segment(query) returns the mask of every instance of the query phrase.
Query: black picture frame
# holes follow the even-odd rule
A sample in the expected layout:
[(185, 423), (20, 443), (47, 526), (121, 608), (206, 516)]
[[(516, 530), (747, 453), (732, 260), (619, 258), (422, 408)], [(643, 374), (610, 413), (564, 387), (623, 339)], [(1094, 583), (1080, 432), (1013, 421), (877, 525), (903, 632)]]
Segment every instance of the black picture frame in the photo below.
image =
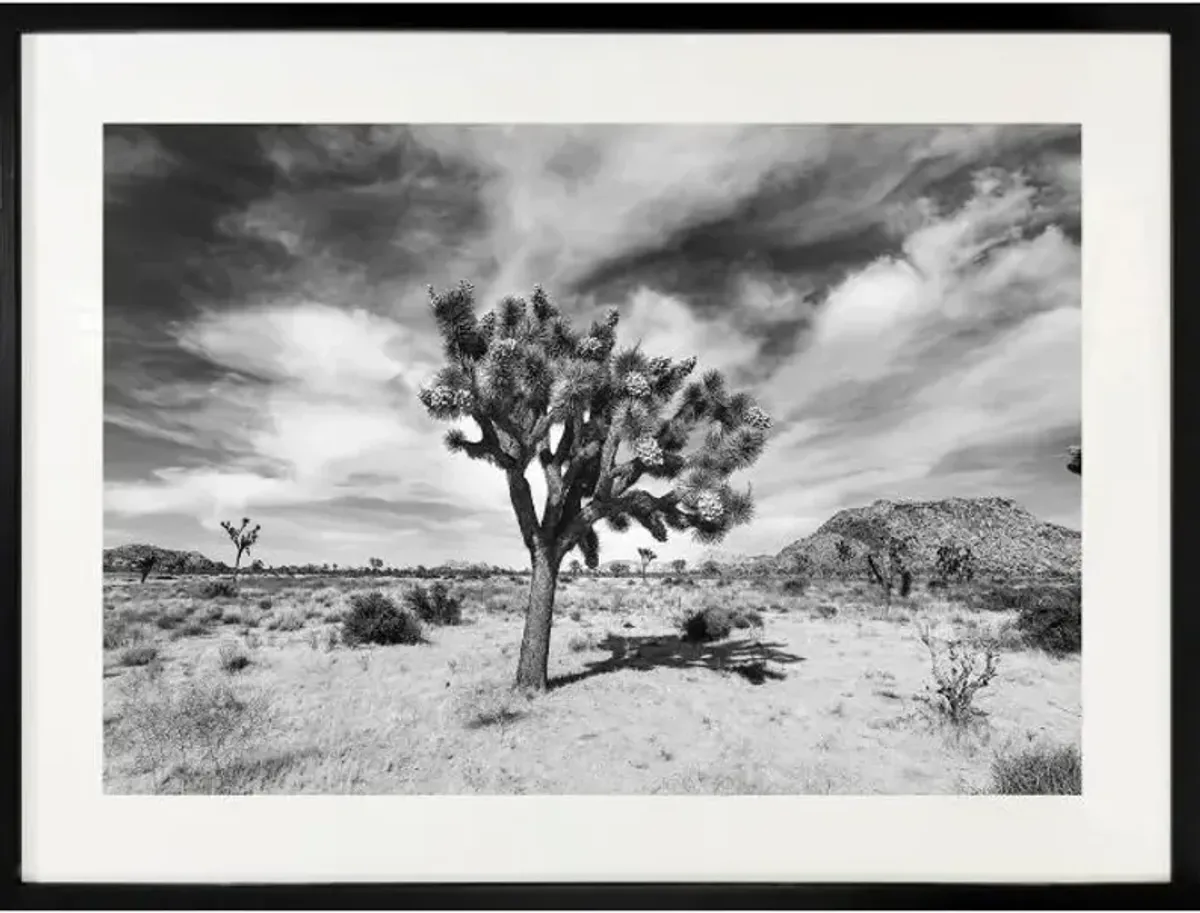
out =
[(1200, 678), (1190, 668), (1200, 639), (1195, 580), (1186, 563), (1188, 473), (1173, 474), (1172, 669), (1172, 877), (1170, 883), (1108, 885), (854, 884), (581, 884), (206, 885), (46, 884), (21, 881), (21, 530), (22, 429), (37, 417), (22, 414), (20, 238), (21, 174), (34, 163), (21, 162), (21, 36), (45, 32), (268, 30), (459, 30), (651, 32), (1105, 32), (1169, 34), (1171, 40), (1172, 290), (1183, 306), (1172, 310), (1172, 465), (1191, 466), (1196, 434), (1186, 416), (1190, 395), (1186, 342), (1200, 294), (1197, 284), (1198, 127), (1196, 87), (1200, 85), (1200, 12), (1192, 5), (705, 5), (656, 7), (652, 5), (217, 5), (8, 6), (0, 10), (0, 365), (0, 486), (4, 487), (0, 534), (0, 581), (5, 609), (0, 637), (0, 752), (4, 773), (0, 795), (0, 850), (3, 854), (0, 901), (7, 908), (215, 909), (222, 907), (313, 909), (447, 908), (538, 909), (666, 908), (995, 909), (1004, 908), (1183, 909), (1200, 907)]

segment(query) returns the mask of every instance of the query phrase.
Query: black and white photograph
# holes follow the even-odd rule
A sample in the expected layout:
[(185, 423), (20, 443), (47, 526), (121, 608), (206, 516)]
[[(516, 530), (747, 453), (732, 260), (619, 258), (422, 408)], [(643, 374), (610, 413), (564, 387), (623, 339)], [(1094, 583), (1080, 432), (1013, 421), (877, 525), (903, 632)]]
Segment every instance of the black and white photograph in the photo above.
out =
[(103, 784), (109, 794), (1079, 795), (1081, 791), (1081, 130), (1073, 125), (108, 124), (104, 130), (103, 317)]

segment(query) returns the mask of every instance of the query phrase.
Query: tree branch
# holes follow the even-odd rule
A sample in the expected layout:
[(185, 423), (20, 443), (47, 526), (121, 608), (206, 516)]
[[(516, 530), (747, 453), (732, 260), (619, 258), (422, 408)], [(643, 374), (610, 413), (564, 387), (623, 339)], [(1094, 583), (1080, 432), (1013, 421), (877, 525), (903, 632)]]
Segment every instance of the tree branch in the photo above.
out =
[(517, 469), (510, 469), (507, 473), (510, 500), (516, 514), (523, 540), (527, 548), (532, 551), (537, 547), (539, 534), (537, 517), (533, 503), (531, 489), (525, 476)]

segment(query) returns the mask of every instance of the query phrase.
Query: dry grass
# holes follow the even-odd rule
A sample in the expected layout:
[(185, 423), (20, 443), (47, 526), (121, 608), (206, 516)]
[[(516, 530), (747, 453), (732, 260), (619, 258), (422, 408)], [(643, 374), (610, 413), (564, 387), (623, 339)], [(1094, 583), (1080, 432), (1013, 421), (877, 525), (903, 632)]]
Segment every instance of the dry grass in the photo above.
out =
[[(552, 647), (550, 692), (535, 697), (510, 690), (519, 647), (525, 582), (502, 578), (452, 584), (463, 599), (464, 625), (430, 628), (427, 644), (353, 649), (339, 642), (338, 623), (352, 592), (378, 589), (400, 603), (413, 582), (392, 579), (244, 580), (238, 599), (197, 599), (195, 580), (151, 581), (140, 588), (114, 576), (105, 583), (105, 787), (108, 792), (598, 794), (713, 793), (945, 794), (989, 791), (997, 758), (1012, 744), (1078, 745), (1080, 737), (1080, 661), (1023, 649), (1013, 634), (1011, 612), (971, 610), (966, 603), (923, 591), (884, 610), (866, 585), (815, 583), (801, 594), (772, 581), (701, 582), (698, 586), (581, 577), (560, 589)], [(918, 637), (918, 623), (932, 623), (970, 638), (999, 638), (1004, 645), (994, 680), (974, 698), (981, 717), (965, 735), (926, 711), (930, 656)], [(722, 641), (691, 643), (678, 633), (681, 618), (711, 602), (762, 615), (763, 628), (736, 629)], [(190, 731), (186, 758), (145, 748), (146, 707), (162, 732)], [(153, 646), (158, 657), (146, 667), (123, 666), (124, 650), (133, 645)], [(213, 752), (194, 731), (209, 705), (221, 746)], [(231, 643), (253, 660), (232, 674), (221, 669)]]

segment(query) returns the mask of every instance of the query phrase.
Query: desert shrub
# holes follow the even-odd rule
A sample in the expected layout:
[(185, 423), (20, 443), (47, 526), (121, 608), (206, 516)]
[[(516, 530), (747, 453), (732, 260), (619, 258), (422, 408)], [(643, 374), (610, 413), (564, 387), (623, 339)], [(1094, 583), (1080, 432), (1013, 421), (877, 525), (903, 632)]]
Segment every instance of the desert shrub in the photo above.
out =
[(230, 609), (223, 612), (220, 619), (222, 624), (230, 625), (234, 625), (243, 623), (245, 616), (242, 612), (237, 609)]
[(154, 684), (144, 685), (131, 693), (124, 705), (120, 736), (129, 747), (136, 763), (144, 769), (163, 771), (174, 764), (204, 767), (215, 784), (222, 768), (235, 761), (270, 733), (274, 718), (268, 697), (263, 693), (240, 695), (228, 681), (196, 678), (177, 690)]
[(269, 597), (260, 598), (257, 603), (258, 608), (265, 611), (270, 610), (273, 606), (273, 600)]
[(1081, 652), (1081, 605), (1076, 601), (1072, 603), (1062, 603), (1022, 609), (1017, 620), (1017, 628), (1027, 643), (1048, 653), (1061, 656)]
[(598, 642), (594, 636), (588, 635), (576, 635), (569, 640), (568, 647), (571, 652), (579, 653), (594, 649), (598, 646)]
[(1030, 747), (1017, 753), (999, 757), (992, 763), (992, 793), (1004, 795), (1082, 795), (1082, 764), (1080, 752), (1076, 746), (1056, 746), (1040, 745)]
[(104, 617), (103, 640), (104, 649), (115, 649), (127, 646), (142, 639), (143, 633), (140, 627), (132, 625), (128, 617), (108, 614)]
[(157, 627), (163, 630), (171, 630), (181, 623), (184, 617), (180, 612), (164, 612), (155, 619), (155, 623)]
[(226, 641), (219, 647), (219, 666), (225, 673), (233, 673), (240, 672), (251, 664), (252, 660), (247, 651), (238, 643), (234, 641)]
[(828, 619), (836, 617), (839, 611), (837, 605), (830, 603), (823, 603), (815, 607), (813, 611), (816, 615), (824, 619)]
[(688, 614), (681, 620), (680, 627), (685, 639), (692, 641), (708, 641), (724, 639), (730, 635), (734, 629), (743, 629), (751, 627), (761, 627), (763, 623), (762, 616), (757, 612), (719, 606), (706, 606)]
[(1038, 583), (1019, 585), (994, 583), (976, 588), (969, 601), (972, 608), (988, 611), (1018, 611), (1036, 608), (1075, 604), (1080, 603), (1080, 589), (1078, 585), (1058, 583)]
[(200, 587), (197, 595), (201, 598), (207, 599), (226, 598), (235, 598), (238, 596), (236, 587), (231, 581), (223, 579), (208, 580)]
[(797, 596), (804, 595), (808, 588), (809, 583), (806, 579), (798, 577), (790, 577), (781, 584), (780, 591), (783, 595), (792, 595)]
[(398, 644), (417, 644), (423, 641), (420, 618), (413, 613), (397, 606), (394, 601), (378, 591), (355, 593), (350, 600), (350, 609), (342, 622), (342, 640), (350, 646), (369, 643), (385, 645)]
[(931, 663), (933, 706), (953, 725), (962, 727), (981, 714), (973, 705), (976, 693), (988, 685), (995, 676), (999, 650), (992, 642), (975, 638), (953, 637), (939, 642), (927, 627), (918, 633), (929, 652)]
[(300, 611), (293, 609), (287, 609), (272, 616), (267, 626), (269, 629), (284, 632), (291, 632), (301, 629), (306, 621), (305, 617)]
[(146, 666), (158, 657), (159, 651), (157, 647), (151, 644), (134, 644), (124, 649), (120, 656), (121, 665), (133, 667)]
[(183, 623), (180, 627), (175, 630), (172, 635), (174, 639), (180, 639), (188, 637), (202, 636), (208, 634), (208, 629), (202, 621), (196, 618), (192, 618)]
[(421, 621), (435, 625), (458, 625), (462, 623), (462, 598), (450, 592), (444, 583), (438, 582), (427, 588), (422, 586), (414, 587), (405, 594), (405, 600), (409, 608)]

